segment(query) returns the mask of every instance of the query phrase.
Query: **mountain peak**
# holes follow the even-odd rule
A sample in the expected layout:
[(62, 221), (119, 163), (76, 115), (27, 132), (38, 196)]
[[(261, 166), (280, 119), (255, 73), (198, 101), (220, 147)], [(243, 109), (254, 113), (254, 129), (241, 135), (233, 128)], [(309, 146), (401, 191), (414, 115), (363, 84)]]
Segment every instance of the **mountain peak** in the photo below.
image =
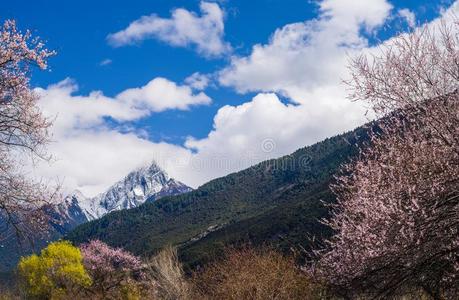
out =
[(148, 177), (159, 177), (159, 176), (163, 177), (166, 181), (170, 179), (169, 175), (160, 167), (159, 166), (156, 162), (152, 161), (149, 165), (142, 166), (130, 172), (122, 181), (128, 181), (133, 179), (131, 178)]
[(138, 168), (132, 171), (122, 179), (114, 184), (106, 191), (92, 198), (86, 197), (80, 190), (75, 190), (71, 193), (67, 195), (62, 203), (58, 204), (57, 210), (71, 220), (75, 216), (84, 216), (87, 221), (93, 220), (99, 218), (112, 211), (133, 208), (138, 206), (147, 201), (153, 201), (165, 196), (178, 194), (187, 192), (193, 189), (180, 182), (172, 178), (162, 169), (158, 165), (154, 160), (149, 164)]
[(75, 197), (79, 199), (82, 199), (87, 198), (80, 190), (76, 189), (70, 193), (67, 197)]
[(160, 172), (167, 173), (155, 162), (157, 161), (152, 160), (149, 164), (139, 167), (131, 172), (151, 173), (154, 172)]

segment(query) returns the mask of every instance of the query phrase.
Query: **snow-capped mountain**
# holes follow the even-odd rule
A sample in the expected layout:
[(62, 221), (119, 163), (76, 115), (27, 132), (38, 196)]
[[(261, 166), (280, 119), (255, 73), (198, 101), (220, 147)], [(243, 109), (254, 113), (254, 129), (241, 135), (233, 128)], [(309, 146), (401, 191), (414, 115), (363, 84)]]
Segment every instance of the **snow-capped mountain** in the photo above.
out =
[(69, 195), (60, 203), (56, 205), (53, 214), (54, 219), (58, 220), (55, 227), (59, 227), (60, 231), (67, 231), (79, 224), (99, 218), (110, 212), (125, 209), (134, 208), (147, 201), (153, 201), (165, 196), (174, 195), (184, 193), (192, 190), (191, 188), (180, 182), (168, 176), (154, 161), (151, 165), (134, 170), (123, 179), (113, 185), (106, 191), (92, 198), (87, 197), (77, 190)]
[(20, 256), (27, 255), (36, 250), (47, 245), (50, 241), (57, 240), (77, 226), (87, 222), (101, 217), (108, 213), (113, 211), (135, 207), (147, 201), (154, 201), (164, 196), (173, 195), (184, 193), (192, 190), (191, 188), (182, 183), (171, 178), (153, 162), (151, 165), (135, 170), (130, 173), (123, 179), (116, 183), (103, 193), (95, 197), (87, 197), (79, 191), (75, 191), (67, 196), (59, 203), (47, 208), (46, 210), (50, 217), (50, 224), (52, 227), (46, 236), (37, 235), (33, 243), (35, 247), (31, 247), (27, 243), (24, 248), (19, 249), (15, 234), (11, 234), (7, 239), (2, 240), (0, 244), (0, 256), (7, 257), (7, 259), (0, 260), (0, 271), (10, 270), (15, 267)]

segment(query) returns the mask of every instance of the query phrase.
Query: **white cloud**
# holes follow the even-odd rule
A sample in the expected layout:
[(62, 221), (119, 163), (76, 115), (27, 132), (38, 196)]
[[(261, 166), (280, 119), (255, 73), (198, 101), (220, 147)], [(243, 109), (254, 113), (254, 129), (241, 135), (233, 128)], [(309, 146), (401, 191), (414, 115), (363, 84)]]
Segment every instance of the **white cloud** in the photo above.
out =
[[(139, 88), (128, 89), (113, 97), (104, 96), (102, 92), (98, 91), (92, 92), (87, 96), (75, 95), (78, 90), (76, 83), (69, 79), (60, 82), (45, 89), (37, 88), (36, 92), (40, 98), (39, 104), (44, 114), (55, 120), (51, 132), (53, 141), (49, 147), (49, 152), (53, 154), (54, 158), (50, 164), (43, 162), (37, 166), (34, 172), (36, 177), (41, 177), (49, 179), (62, 181), (66, 191), (78, 188), (89, 196), (102, 191), (133, 169), (154, 160), (164, 167), (169, 165), (171, 161), (175, 163), (187, 158), (190, 152), (182, 147), (161, 143), (152, 143), (140, 132), (122, 130), (108, 126), (105, 118), (109, 117), (121, 123), (121, 124), (148, 116), (152, 113), (172, 109), (187, 109), (192, 105), (208, 104), (211, 100), (202, 92), (194, 96), (190, 87), (186, 86), (179, 86), (174, 83), (163, 78), (155, 78), (146, 85)], [(176, 175), (180, 170), (176, 164), (170, 175)]]
[(44, 114), (54, 119), (53, 133), (59, 137), (63, 135), (71, 134), (73, 128), (88, 129), (104, 125), (104, 117), (110, 117), (119, 121), (129, 121), (137, 119), (150, 113), (149, 111), (140, 109), (130, 105), (126, 102), (118, 101), (112, 98), (105, 96), (99, 91), (92, 91), (88, 96), (73, 95), (78, 89), (77, 83), (70, 79), (66, 79), (56, 84), (51, 85), (46, 89), (37, 88), (36, 91), (40, 98), (39, 104), (43, 110)]
[(388, 1), (382, 0), (352, 1), (354, 0), (324, 0), (319, 3), (322, 15), (319, 18), (319, 22), (327, 22), (329, 26), (325, 26), (329, 29), (333, 28), (339, 31), (338, 35), (342, 34), (352, 36), (354, 39), (358, 33), (358, 28), (363, 25), (367, 31), (371, 31), (383, 24), (392, 9), (392, 5)]
[(57, 115), (54, 126), (54, 130), (65, 132), (72, 128), (91, 128), (104, 125), (104, 117), (110, 117), (121, 122), (126, 121), (130, 121), (144, 117), (154, 112), (159, 112), (170, 109), (187, 110), (190, 106), (210, 104), (211, 100), (207, 95), (202, 92), (194, 95), (191, 88), (187, 86), (179, 86), (173, 82), (163, 78), (159, 77), (152, 80), (142, 87), (127, 89), (112, 98), (106, 96), (100, 91), (93, 91), (88, 96), (73, 95), (78, 89), (77, 84), (70, 79), (63, 80), (57, 84), (49, 86), (47, 89), (35, 89), (41, 98), (40, 104), (47, 115), (52, 116)]
[[(273, 93), (260, 93), (250, 101), (237, 106), (228, 105), (221, 108), (214, 118), (214, 127), (207, 137), (199, 140), (189, 137), (186, 142), (186, 147), (196, 151), (191, 160), (195, 164), (193, 169), (199, 168), (200, 172), (193, 175), (188, 182), (196, 185), (217, 177), (240, 170), (267, 159), (279, 157), (291, 153), (299, 148), (309, 145), (328, 137), (360, 125), (365, 112), (363, 108), (356, 103), (352, 103), (345, 107), (339, 105), (332, 107), (317, 105), (313, 110), (306, 106), (284, 103)], [(335, 95), (326, 89), (316, 95), (323, 97), (316, 101), (333, 102), (335, 97), (340, 97), (340, 90), (335, 90)]]
[(398, 14), (401, 18), (405, 19), (408, 25), (412, 28), (414, 28), (416, 25), (416, 17), (414, 13), (410, 10), (406, 8), (398, 10)]
[(340, 80), (346, 73), (346, 63), (348, 56), (366, 47), (368, 42), (361, 34), (362, 26), (368, 31), (373, 30), (384, 23), (391, 9), (391, 5), (384, 0), (359, 1), (347, 0), (325, 0), (320, 3), (320, 16), (316, 19), (304, 22), (289, 24), (275, 31), (268, 44), (258, 44), (254, 46), (250, 55), (246, 57), (233, 57), (230, 66), (220, 72), (219, 80), (222, 85), (235, 87), (241, 93), (249, 91), (270, 91), (282, 93), (298, 103), (305, 103), (318, 100), (314, 97), (314, 91), (325, 86), (331, 86), (335, 87), (340, 84)]
[(211, 99), (204, 93), (200, 92), (194, 95), (192, 89), (188, 86), (177, 86), (175, 83), (163, 78), (155, 78), (143, 87), (137, 88), (131, 88), (124, 91), (117, 95), (116, 99), (129, 104), (135, 107), (141, 108), (155, 112), (160, 112), (169, 109), (176, 109), (185, 110), (194, 105), (206, 105), (211, 103)]
[(191, 45), (195, 46), (198, 53), (208, 57), (219, 56), (230, 51), (230, 46), (223, 40), (224, 32), (224, 13), (218, 4), (204, 1), (200, 3), (201, 16), (182, 8), (173, 10), (171, 18), (162, 18), (154, 14), (149, 16), (144, 16), (130, 23), (128, 27), (123, 30), (109, 35), (107, 38), (110, 44), (114, 46), (120, 46), (132, 44), (150, 38), (156, 38), (173, 46), (186, 47)]
[(449, 6), (450, 7), (440, 6), (440, 16), (429, 23), (433, 26), (437, 26), (441, 23), (439, 22), (443, 22), (446, 24), (451, 24), (458, 21), (459, 13), (459, 1), (456, 1)]
[(184, 80), (185, 84), (197, 90), (203, 90), (208, 86), (210, 82), (210, 78), (209, 75), (198, 73), (200, 72), (195, 72)]

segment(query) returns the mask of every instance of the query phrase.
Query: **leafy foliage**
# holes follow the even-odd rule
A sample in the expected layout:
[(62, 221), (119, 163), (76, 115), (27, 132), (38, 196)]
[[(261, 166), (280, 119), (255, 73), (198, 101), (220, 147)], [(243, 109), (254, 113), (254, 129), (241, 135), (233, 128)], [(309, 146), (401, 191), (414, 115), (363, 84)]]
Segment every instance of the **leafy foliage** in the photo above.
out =
[(18, 271), (27, 292), (28, 297), (32, 298), (59, 299), (70, 293), (76, 293), (81, 287), (87, 287), (91, 285), (91, 279), (87, 273), (82, 263), (82, 256), (80, 250), (66, 241), (60, 241), (49, 244), (46, 248), (42, 250), (40, 255), (35, 254), (21, 259), (18, 265)]

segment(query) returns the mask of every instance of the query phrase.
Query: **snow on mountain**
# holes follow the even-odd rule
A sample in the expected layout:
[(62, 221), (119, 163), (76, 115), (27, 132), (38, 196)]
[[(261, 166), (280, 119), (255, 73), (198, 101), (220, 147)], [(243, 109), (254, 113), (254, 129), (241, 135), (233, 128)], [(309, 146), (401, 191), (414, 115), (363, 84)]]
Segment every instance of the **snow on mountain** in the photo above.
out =
[(56, 230), (62, 234), (70, 230), (78, 225), (89, 221), (88, 214), (84, 209), (81, 204), (89, 200), (79, 191), (77, 190), (71, 194), (64, 198), (62, 202), (54, 206), (54, 209), (49, 210), (49, 214), (51, 215), (51, 223)]
[(55, 211), (60, 222), (69, 225), (64, 227), (73, 227), (79, 224), (99, 218), (110, 212), (118, 210), (133, 208), (138, 206), (146, 201), (153, 201), (165, 196), (184, 193), (192, 190), (191, 188), (180, 182), (168, 176), (154, 161), (151, 165), (134, 170), (123, 179), (113, 185), (106, 191), (92, 198), (85, 197), (80, 191), (76, 190), (65, 198), (63, 202), (59, 203), (56, 207)]

